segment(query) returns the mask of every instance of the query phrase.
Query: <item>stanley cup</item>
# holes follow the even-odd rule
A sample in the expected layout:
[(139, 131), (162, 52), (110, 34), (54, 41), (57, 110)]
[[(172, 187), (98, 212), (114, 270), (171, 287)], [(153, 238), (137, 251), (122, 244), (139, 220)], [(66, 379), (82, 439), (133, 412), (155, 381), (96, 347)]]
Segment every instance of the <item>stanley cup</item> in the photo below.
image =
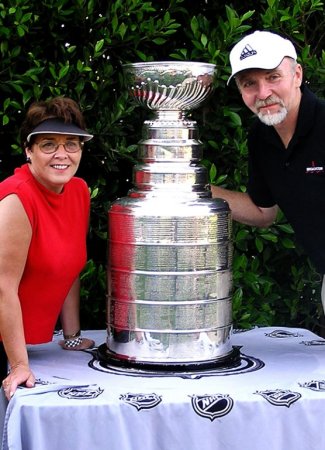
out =
[(149, 62), (123, 65), (123, 70), (130, 95), (141, 105), (152, 110), (153, 119), (144, 121), (142, 139), (138, 144), (138, 162), (134, 168), (133, 180), (134, 188), (129, 191), (127, 196), (114, 202), (108, 213), (109, 227), (107, 330), (107, 341), (99, 350), (101, 359), (113, 361), (117, 364), (149, 368), (189, 368), (228, 363), (235, 356), (230, 341), (232, 322), (231, 292), (232, 288), (232, 269), (231, 214), (227, 203), (220, 199), (212, 199), (208, 184), (206, 169), (200, 163), (202, 156), (202, 147), (196, 122), (187, 118), (186, 113), (197, 107), (212, 93), (215, 68), (213, 64), (194, 62)]

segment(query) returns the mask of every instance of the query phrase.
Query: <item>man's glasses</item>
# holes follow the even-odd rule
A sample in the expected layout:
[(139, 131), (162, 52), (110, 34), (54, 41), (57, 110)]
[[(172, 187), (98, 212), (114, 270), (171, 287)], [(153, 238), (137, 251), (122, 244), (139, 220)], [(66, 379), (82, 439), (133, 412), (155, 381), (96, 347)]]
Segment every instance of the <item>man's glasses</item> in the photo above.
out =
[(57, 143), (50, 141), (43, 141), (40, 143), (34, 143), (39, 147), (42, 152), (46, 154), (50, 154), (55, 153), (62, 144), (66, 152), (71, 153), (75, 153), (82, 149), (83, 145), (83, 142), (75, 141), (67, 141), (64, 143)]

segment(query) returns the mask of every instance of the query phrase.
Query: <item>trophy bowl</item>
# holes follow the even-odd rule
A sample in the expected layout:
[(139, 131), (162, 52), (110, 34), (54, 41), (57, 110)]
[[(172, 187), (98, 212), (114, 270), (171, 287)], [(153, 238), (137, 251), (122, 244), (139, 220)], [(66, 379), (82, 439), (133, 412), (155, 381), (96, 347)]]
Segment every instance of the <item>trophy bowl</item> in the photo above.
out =
[(209, 95), (213, 89), (213, 83), (216, 67), (214, 64), (198, 62), (168, 61), (162, 61), (158, 62), (150, 62), (123, 64), (123, 70), (128, 90), (130, 94), (139, 104), (152, 110), (167, 111), (187, 111), (197, 108)]

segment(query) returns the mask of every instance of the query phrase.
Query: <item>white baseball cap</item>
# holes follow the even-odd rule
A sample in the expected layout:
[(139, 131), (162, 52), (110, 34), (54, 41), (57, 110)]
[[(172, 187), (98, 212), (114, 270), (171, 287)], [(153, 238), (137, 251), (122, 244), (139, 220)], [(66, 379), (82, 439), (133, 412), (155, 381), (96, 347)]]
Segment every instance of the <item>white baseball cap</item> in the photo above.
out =
[(291, 41), (282, 37), (277, 34), (267, 31), (255, 31), (255, 32), (245, 37), (234, 46), (230, 53), (230, 61), (232, 72), (227, 82), (229, 85), (230, 80), (238, 73), (244, 70), (251, 69), (274, 69), (281, 63), (284, 57), (290, 57), (296, 60), (297, 58), (297, 54), (293, 44)]

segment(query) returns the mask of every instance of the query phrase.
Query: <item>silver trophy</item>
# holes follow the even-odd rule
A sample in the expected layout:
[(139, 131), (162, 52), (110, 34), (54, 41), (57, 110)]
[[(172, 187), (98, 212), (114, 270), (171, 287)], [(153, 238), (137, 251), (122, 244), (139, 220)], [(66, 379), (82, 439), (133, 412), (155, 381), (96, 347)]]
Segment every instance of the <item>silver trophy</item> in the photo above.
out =
[(228, 205), (224, 200), (211, 198), (206, 170), (200, 163), (202, 156), (202, 147), (196, 122), (187, 118), (186, 113), (200, 105), (212, 93), (215, 68), (213, 64), (194, 62), (152, 62), (123, 65), (123, 70), (130, 95), (141, 105), (153, 111), (153, 118), (144, 122), (142, 139), (138, 144), (138, 162), (134, 168), (134, 188), (129, 191), (127, 196), (114, 202), (108, 213), (109, 227), (107, 330), (107, 341), (99, 349), (99, 359), (117, 364), (147, 369), (163, 368), (169, 370), (200, 368), (235, 364), (239, 354), (231, 347), (232, 311), (231, 293), (232, 289), (232, 221)]

